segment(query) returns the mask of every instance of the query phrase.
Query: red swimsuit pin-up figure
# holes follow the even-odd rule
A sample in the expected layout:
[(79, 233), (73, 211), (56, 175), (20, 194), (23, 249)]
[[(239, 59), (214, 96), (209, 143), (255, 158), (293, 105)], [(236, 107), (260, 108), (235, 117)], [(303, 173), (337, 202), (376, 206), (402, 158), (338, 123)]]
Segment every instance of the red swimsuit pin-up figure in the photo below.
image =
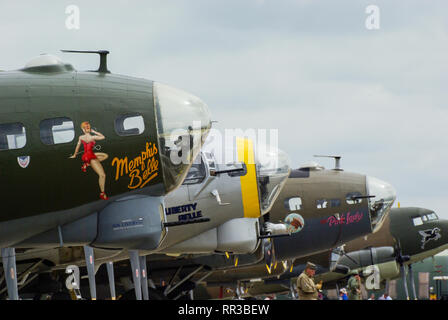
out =
[[(79, 152), (80, 147), (82, 143), (84, 149), (84, 153), (82, 157), (83, 164), (81, 168), (82, 172), (86, 172), (88, 166), (91, 166), (92, 168), (99, 176), (100, 198), (105, 200), (109, 199), (105, 193), (105, 182), (106, 176), (101, 162), (107, 159), (108, 157), (107, 153), (98, 152), (94, 153), (93, 150), (97, 140), (101, 140), (105, 139), (105, 136), (98, 132), (94, 131), (91, 127), (89, 122), (84, 122), (81, 124), (81, 128), (85, 134), (79, 137), (77, 145), (74, 154), (69, 158), (75, 158)], [(93, 133), (94, 135), (90, 134)]]
[(98, 159), (97, 158), (94, 152), (93, 154), (93, 148), (95, 145), (96, 144), (95, 141), (92, 141), (88, 143), (84, 142), (86, 141), (81, 140), (84, 148), (84, 153), (82, 157), (83, 164), (82, 168), (81, 168), (83, 172), (86, 172), (86, 168), (90, 165), (91, 160), (96, 159)]

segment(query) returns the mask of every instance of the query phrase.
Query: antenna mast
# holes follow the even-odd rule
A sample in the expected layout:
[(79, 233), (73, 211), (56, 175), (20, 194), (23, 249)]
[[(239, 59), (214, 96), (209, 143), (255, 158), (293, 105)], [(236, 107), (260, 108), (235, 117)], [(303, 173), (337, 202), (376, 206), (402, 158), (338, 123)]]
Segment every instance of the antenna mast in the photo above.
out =
[(100, 64), (98, 70), (94, 71), (96, 72), (103, 73), (110, 73), (110, 72), (107, 68), (107, 56), (110, 52), (106, 50), (92, 51), (72, 50), (61, 50), (62, 52), (69, 53), (90, 53), (99, 54), (100, 56)]
[(335, 160), (335, 168), (333, 170), (339, 171), (343, 171), (343, 170), (340, 165), (340, 162), (341, 156), (335, 155), (314, 155), (314, 157), (319, 157), (334, 158)]

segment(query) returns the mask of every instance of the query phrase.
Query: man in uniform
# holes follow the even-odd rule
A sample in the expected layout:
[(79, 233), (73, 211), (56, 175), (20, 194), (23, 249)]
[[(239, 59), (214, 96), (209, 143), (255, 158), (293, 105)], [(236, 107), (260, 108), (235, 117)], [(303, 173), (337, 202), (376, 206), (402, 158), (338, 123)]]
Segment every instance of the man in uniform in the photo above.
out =
[(322, 281), (316, 285), (313, 279), (316, 269), (316, 265), (309, 262), (306, 265), (305, 269), (300, 275), (297, 280), (297, 285), (299, 297), (299, 300), (318, 300), (318, 290), (320, 290), (322, 286)]
[(356, 275), (351, 276), (347, 283), (348, 295), (349, 300), (362, 300), (361, 293), (361, 279), (359, 274), (354, 274)]

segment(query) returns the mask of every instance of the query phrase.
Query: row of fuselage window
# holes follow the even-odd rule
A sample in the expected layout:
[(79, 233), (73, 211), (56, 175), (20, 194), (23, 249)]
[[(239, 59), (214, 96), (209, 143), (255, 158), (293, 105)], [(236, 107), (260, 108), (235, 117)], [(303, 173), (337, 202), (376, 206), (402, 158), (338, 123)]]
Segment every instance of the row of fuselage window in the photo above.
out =
[[(73, 141), (75, 137), (75, 128), (74, 123), (69, 117), (58, 117), (40, 121), (40, 137), (42, 142), (46, 145), (51, 145), (69, 143)], [(26, 146), (26, 130), (24, 125), (18, 121), (14, 123), (6, 123), (0, 124), (0, 150), (8, 150), (21, 149)], [(114, 123), (115, 132), (120, 136), (130, 136), (139, 135), (143, 133), (145, 129), (144, 120), (142, 116), (138, 114), (119, 115), (115, 120)]]
[[(206, 170), (202, 158), (199, 164), (193, 164), (188, 173), (183, 183), (185, 185), (197, 184), (202, 182), (206, 176)], [(341, 199), (320, 199), (316, 201), (316, 209), (336, 208), (341, 206)], [(302, 206), (302, 199), (299, 197), (294, 197), (286, 199), (285, 204), (286, 208), (292, 211), (301, 210)], [(359, 204), (362, 202), (362, 198), (355, 198), (361, 194), (357, 192), (351, 192), (346, 195), (346, 203), (350, 205)], [(245, 175), (246, 171), (245, 173), (234, 175), (239, 176)]]
[(417, 217), (413, 217), (413, 220), (414, 226), (418, 226), (428, 222), (438, 220), (438, 216), (433, 212), (432, 213), (424, 215)]
[[(341, 200), (337, 199), (320, 199), (316, 201), (316, 209), (336, 208), (341, 205)], [(285, 204), (286, 208), (292, 211), (297, 211), (302, 209), (302, 199), (299, 197), (294, 197), (286, 199)], [(363, 200), (359, 198), (352, 198), (358, 193), (347, 193), (346, 203), (350, 205), (360, 204)]]

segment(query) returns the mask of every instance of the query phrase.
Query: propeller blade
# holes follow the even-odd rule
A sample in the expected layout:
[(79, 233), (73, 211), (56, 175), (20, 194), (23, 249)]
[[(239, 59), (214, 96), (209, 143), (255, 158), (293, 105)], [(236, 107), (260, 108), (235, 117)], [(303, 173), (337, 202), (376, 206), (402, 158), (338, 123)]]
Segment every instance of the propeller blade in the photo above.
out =
[(140, 259), (139, 264), (140, 262), (141, 276), (141, 286), (143, 294), (143, 300), (149, 300), (149, 295), (148, 282), (147, 273), (146, 256), (140, 256), (139, 259)]
[(406, 299), (409, 300), (409, 295), (407, 283), (406, 271), (404, 265), (405, 264), (400, 264), (400, 271), (402, 278), (403, 286), (405, 291)]
[(110, 289), (111, 296), (111, 300), (116, 300), (116, 296), (115, 285), (114, 275), (113, 262), (109, 262), (106, 264), (108, 276)]
[(142, 300), (141, 279), (140, 281), (141, 273), (139, 259), (139, 255), (137, 250), (129, 250), (129, 254), (131, 265), (133, 281), (135, 290), (136, 300)]
[(412, 264), (409, 264), (408, 269), (408, 271), (410, 279), (413, 295), (414, 300), (418, 300), (416, 292), (416, 290), (414, 278), (414, 274), (412, 268)]
[(93, 248), (88, 246), (84, 246), (84, 250), (85, 256), (86, 266), (88, 274), (89, 285), (91, 298), (92, 300), (96, 300), (97, 296), (96, 295), (95, 271), (94, 259), (94, 255)]
[(296, 300), (297, 299), (296, 292), (295, 284), (292, 278), (290, 280), (290, 291), (292, 299)]
[(408, 300), (410, 300), (409, 295), (407, 283), (407, 278), (404, 263), (410, 260), (410, 257), (407, 255), (403, 256), (400, 241), (397, 242), (396, 254), (397, 252), (396, 261), (399, 263), (400, 267), (400, 271), (404, 288), (407, 301)]
[(3, 270), (5, 277), (6, 281), (9, 300), (19, 300), (18, 292), (17, 275), (16, 263), (15, 248), (2, 248), (1, 251), (3, 266)]

